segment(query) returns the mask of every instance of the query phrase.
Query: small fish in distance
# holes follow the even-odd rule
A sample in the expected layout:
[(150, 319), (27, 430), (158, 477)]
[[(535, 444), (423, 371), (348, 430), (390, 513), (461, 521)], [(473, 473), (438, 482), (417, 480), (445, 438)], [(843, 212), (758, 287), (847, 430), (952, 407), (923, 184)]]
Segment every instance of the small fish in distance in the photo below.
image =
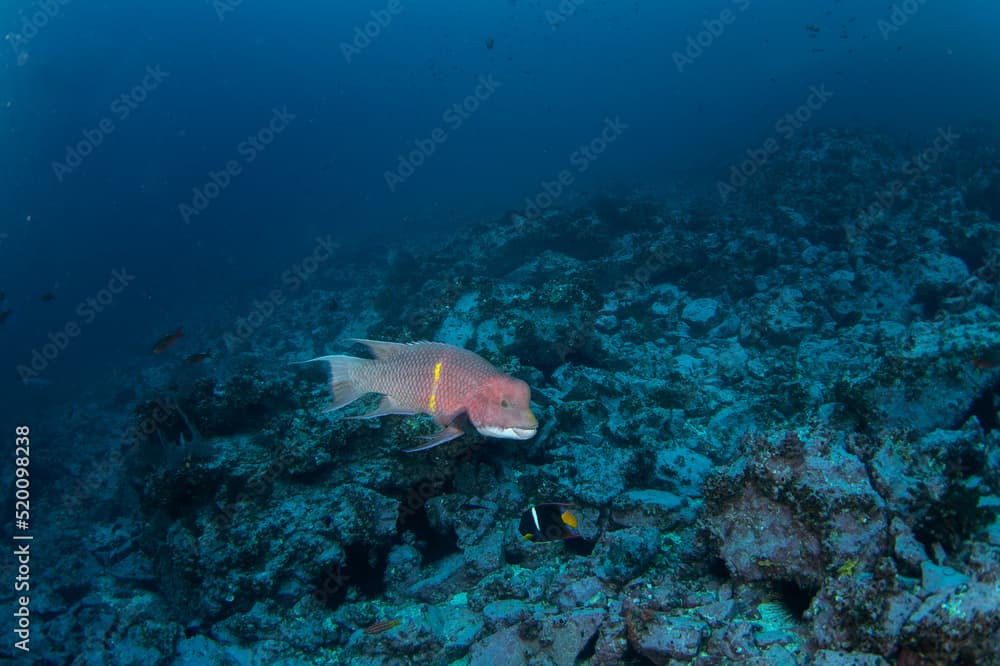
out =
[(195, 353), (190, 355), (185, 358), (185, 363), (189, 365), (195, 365), (200, 363), (211, 358), (211, 352), (203, 352), (201, 353)]
[(369, 635), (376, 635), (389, 630), (401, 624), (402, 620), (401, 618), (394, 618), (389, 620), (375, 623), (369, 626), (364, 630), (364, 634)]
[(176, 331), (164, 335), (155, 343), (151, 350), (154, 355), (160, 354), (176, 342), (183, 335), (182, 328), (179, 327)]
[(368, 359), (342, 355), (323, 356), (304, 362), (327, 361), (331, 376), (330, 385), (334, 401), (326, 411), (337, 410), (369, 393), (382, 394), (381, 402), (373, 411), (352, 418), (373, 418), (389, 414), (408, 415), (423, 414), (431, 416), (443, 429), (427, 437), (425, 443), (405, 451), (410, 452), (425, 450), (464, 435), (462, 424), (469, 423), (481, 434), (489, 437), (524, 440), (536, 435), (538, 423), (530, 408), (530, 389), (526, 382), (503, 373), (477, 354), (449, 344), (430, 342), (398, 343), (357, 339), (348, 339), (368, 347), (376, 358)]

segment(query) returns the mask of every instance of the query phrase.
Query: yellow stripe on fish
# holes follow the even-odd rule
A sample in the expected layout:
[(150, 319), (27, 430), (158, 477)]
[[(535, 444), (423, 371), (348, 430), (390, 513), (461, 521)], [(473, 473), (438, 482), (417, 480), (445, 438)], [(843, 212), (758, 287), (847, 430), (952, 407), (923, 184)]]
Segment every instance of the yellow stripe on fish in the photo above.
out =
[(434, 378), (432, 386), (428, 405), (429, 411), (433, 414), (436, 410), (436, 395), (440, 379), (442, 363), (443, 362), (439, 361), (435, 364), (433, 374)]

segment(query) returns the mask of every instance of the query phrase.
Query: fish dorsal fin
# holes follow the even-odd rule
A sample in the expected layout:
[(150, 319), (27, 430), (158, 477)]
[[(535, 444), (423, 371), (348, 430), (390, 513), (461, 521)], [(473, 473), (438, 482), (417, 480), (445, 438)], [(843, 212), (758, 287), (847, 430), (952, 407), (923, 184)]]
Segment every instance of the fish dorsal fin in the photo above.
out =
[(345, 338), (343, 342), (350, 343), (357, 343), (368, 347), (376, 359), (384, 359), (395, 355), (399, 353), (409, 345), (405, 343), (401, 343), (354, 338)]

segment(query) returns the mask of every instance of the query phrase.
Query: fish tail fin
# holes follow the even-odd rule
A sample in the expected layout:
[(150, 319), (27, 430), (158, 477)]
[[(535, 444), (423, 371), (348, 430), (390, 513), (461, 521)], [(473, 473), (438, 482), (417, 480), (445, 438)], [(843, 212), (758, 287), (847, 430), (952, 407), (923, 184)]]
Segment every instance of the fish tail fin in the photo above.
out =
[(330, 388), (334, 399), (332, 404), (323, 411), (327, 412), (337, 410), (351, 403), (370, 392), (367, 388), (358, 384), (355, 370), (361, 366), (372, 362), (371, 360), (351, 356), (339, 355), (328, 355), (302, 362), (324, 361), (328, 363), (330, 372)]

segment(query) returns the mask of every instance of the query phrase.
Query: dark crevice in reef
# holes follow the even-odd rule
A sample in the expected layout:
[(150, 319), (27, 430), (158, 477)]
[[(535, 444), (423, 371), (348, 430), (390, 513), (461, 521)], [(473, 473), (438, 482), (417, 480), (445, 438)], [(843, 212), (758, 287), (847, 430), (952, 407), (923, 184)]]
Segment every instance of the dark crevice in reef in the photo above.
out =
[(565, 549), (570, 552), (578, 556), (585, 557), (589, 557), (596, 546), (596, 541), (590, 540), (583, 538), (572, 538), (564, 541)]
[(384, 593), (384, 576), (389, 546), (373, 548), (365, 543), (354, 543), (345, 547), (345, 563), (335, 571), (325, 570), (313, 584), (314, 589), (323, 591), (322, 600), (325, 607), (333, 611), (345, 601), (349, 589), (353, 587), (366, 599), (380, 599)]
[(453, 527), (448, 527), (446, 533), (442, 534), (439, 530), (434, 529), (427, 514), (425, 506), (423, 505), (409, 513), (403, 525), (402, 529), (411, 533), (414, 538), (414, 546), (421, 552), (423, 565), (427, 565), (437, 561), (449, 555), (461, 552), (459, 547), (457, 534)]
[(427, 517), (425, 504), (427, 500), (454, 492), (454, 479), (450, 476), (446, 476), (441, 480), (436, 482), (426, 479), (415, 484), (405, 492), (385, 494), (398, 500), (400, 504), (397, 516), (396, 529), (397, 535), (406, 531), (415, 531), (413, 525), (422, 519), (426, 521)]
[(958, 425), (965, 422), (971, 417), (976, 417), (983, 430), (988, 433), (1000, 426), (1000, 418), (998, 418), (998, 404), (1000, 404), (1000, 379), (998, 381), (987, 387), (975, 398), (969, 408), (962, 416)]
[(966, 196), (966, 204), (969, 209), (977, 209), (987, 214), (994, 219), (1000, 219), (1000, 177), (995, 177), (991, 179), (970, 184)]
[(345, 601), (348, 589), (347, 578), (344, 567), (340, 566), (333, 566), (325, 568), (311, 583), (310, 587), (313, 598), (325, 608), (329, 610), (335, 610)]
[(711, 557), (707, 563), (707, 569), (709, 574), (720, 581), (726, 581), (731, 578), (731, 574), (724, 560), (719, 557)]
[(792, 581), (778, 581), (776, 585), (775, 589), (782, 604), (798, 619), (802, 619), (804, 614), (809, 607), (818, 591), (818, 588), (803, 587)]
[(597, 641), (600, 635), (596, 630), (593, 635), (584, 646), (577, 655), (575, 659), (575, 663), (580, 664), (594, 657), (596, 653), (596, 649)]
[(975, 489), (956, 483), (948, 488), (942, 497), (928, 506), (914, 526), (914, 534), (917, 540), (927, 548), (936, 543), (944, 545), (946, 549), (955, 550), (967, 539), (989, 523), (993, 518), (992, 513), (989, 509), (979, 507), (980, 493)]
[(525, 559), (525, 555), (523, 551), (508, 547), (505, 546), (503, 552), (505, 564), (512, 565), (523, 563)]
[(980, 447), (970, 444), (954, 446), (947, 451), (943, 457), (943, 461), (945, 465), (945, 473), (948, 478), (958, 481), (964, 481), (974, 476), (981, 475), (987, 470), (988, 462), (986, 451)]
[(371, 598), (380, 598), (384, 592), (383, 576), (385, 568), (388, 547), (372, 549), (368, 544), (351, 544), (345, 550), (345, 568), (352, 573), (352, 583), (364, 596)]
[(637, 652), (629, 641), (625, 652), (622, 656), (622, 660), (620, 663), (624, 666), (652, 666), (656, 663)]
[(938, 288), (931, 286), (922, 285), (917, 287), (916, 291), (912, 300), (913, 304), (919, 306), (924, 317), (932, 319), (941, 313), (947, 293)]
[(994, 520), (994, 510), (979, 505), (982, 495), (991, 492), (989, 483), (969, 483), (970, 479), (978, 479), (988, 473), (989, 462), (985, 451), (973, 443), (951, 448), (942, 454), (941, 460), (949, 486), (940, 497), (929, 501), (920, 514), (914, 525), (914, 535), (926, 548), (938, 542), (953, 551), (966, 540)]

